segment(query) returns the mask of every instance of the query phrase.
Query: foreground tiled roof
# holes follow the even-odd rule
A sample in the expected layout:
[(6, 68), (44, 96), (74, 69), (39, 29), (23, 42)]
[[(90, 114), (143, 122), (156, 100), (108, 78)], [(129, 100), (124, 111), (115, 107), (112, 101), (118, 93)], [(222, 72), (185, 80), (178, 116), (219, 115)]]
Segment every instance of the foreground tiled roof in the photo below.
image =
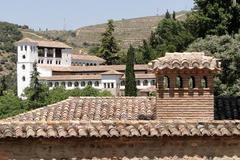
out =
[(101, 75), (53, 75), (55, 76), (47, 77), (39, 77), (40, 80), (57, 81), (61, 81), (72, 80), (99, 80), (101, 79)]
[(72, 54), (72, 59), (75, 60), (81, 60), (90, 61), (94, 61), (101, 62), (101, 63), (105, 62), (105, 60), (99, 57), (93, 55), (85, 54)]
[[(38, 64), (38, 66), (45, 67), (45, 68), (49, 68), (53, 71), (64, 72), (92, 72), (96, 71), (101, 72), (105, 72), (111, 70), (121, 71), (125, 71), (125, 65), (108, 65), (90, 66), (70, 66), (66, 67), (60, 66), (56, 66), (44, 64)], [(142, 71), (146, 71), (148, 70), (148, 66), (146, 65), (134, 65), (134, 67), (135, 71), (139, 70)]]
[(64, 137), (117, 137), (152, 137), (175, 136), (218, 136), (240, 136), (240, 121), (208, 121), (204, 122), (190, 121), (140, 121), (142, 120), (134, 121), (114, 121), (107, 120), (103, 121), (68, 121), (48, 122), (44, 121), (34, 122), (17, 122), (19, 121), (11, 122), (0, 122), (0, 138), (13, 137), (19, 137), (23, 138), (32, 137), (47, 137), (45, 138), (53, 137), (57, 138)]
[[(155, 74), (148, 73), (146, 74), (135, 74), (135, 78), (138, 79), (156, 79), (156, 78)], [(125, 75), (121, 78), (124, 79), (125, 79)]]
[(56, 41), (42, 40), (34, 40), (29, 38), (25, 38), (15, 43), (16, 45), (20, 45), (26, 43), (32, 43), (36, 45), (36, 46), (43, 47), (47, 47), (62, 48), (72, 48), (64, 43)]
[(10, 121), (58, 121), (81, 120), (131, 120), (144, 119), (142, 118), (149, 119), (153, 119), (155, 111), (155, 105), (156, 101), (155, 97), (149, 97), (151, 98), (145, 97), (72, 97), (64, 101), (59, 102), (55, 104), (44, 107), (24, 113), (7, 119), (5, 120)]
[(101, 75), (123, 75), (124, 73), (116, 71), (117, 70), (111, 70), (101, 73)]

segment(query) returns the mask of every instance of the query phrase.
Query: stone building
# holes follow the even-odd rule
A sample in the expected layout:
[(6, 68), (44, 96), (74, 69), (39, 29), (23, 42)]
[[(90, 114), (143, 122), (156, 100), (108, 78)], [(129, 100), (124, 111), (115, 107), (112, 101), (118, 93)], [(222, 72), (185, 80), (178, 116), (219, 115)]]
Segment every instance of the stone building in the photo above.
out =
[[(49, 160), (64, 159), (76, 160), (81, 159), (186, 159), (240, 159), (240, 120), (214, 120), (212, 112), (213, 108), (212, 85), (208, 79), (208, 85), (200, 86), (199, 81), (189, 80), (189, 86), (193, 86), (194, 82), (196, 87), (190, 88), (186, 86), (182, 89), (176, 89), (172, 83), (171, 80), (175, 80), (176, 76), (186, 77), (201, 76), (212, 77), (219, 68), (218, 61), (211, 57), (207, 57), (202, 53), (193, 53), (192, 57), (189, 53), (168, 53), (165, 58), (156, 60), (149, 64), (150, 68), (157, 76), (157, 81), (158, 93), (156, 97), (71, 97), (66, 100), (5, 119), (0, 121), (0, 159), (14, 159), (18, 160), (35, 159)], [(169, 56), (174, 57), (183, 56), (189, 64), (185, 66), (181, 59), (176, 65)], [(167, 90), (168, 85), (164, 83), (162, 76), (170, 76), (170, 87)], [(166, 68), (171, 74), (166, 73), (162, 63), (164, 61), (170, 65)], [(196, 57), (198, 64), (193, 61)], [(205, 65), (205, 60), (207, 60), (208, 65)], [(186, 68), (185, 73), (182, 68)], [(176, 72), (171, 72), (171, 70), (176, 70)], [(164, 74), (158, 73), (164, 71)], [(168, 97), (168, 103), (165, 101)], [(207, 72), (200, 71), (207, 70)]]

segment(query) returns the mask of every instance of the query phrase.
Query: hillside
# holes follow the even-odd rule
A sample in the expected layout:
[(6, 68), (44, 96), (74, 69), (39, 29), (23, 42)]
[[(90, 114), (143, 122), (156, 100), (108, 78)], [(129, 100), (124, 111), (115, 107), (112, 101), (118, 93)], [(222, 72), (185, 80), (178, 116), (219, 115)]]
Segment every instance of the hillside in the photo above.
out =
[[(136, 46), (137, 45), (141, 44), (142, 40), (145, 39), (150, 36), (151, 31), (155, 29), (160, 20), (165, 16), (146, 16), (148, 17), (144, 17), (129, 19), (125, 19), (119, 20), (114, 22), (115, 28), (115, 35), (119, 43), (122, 48), (127, 48), (130, 43)], [(99, 40), (101, 39), (101, 34), (105, 31), (106, 25), (106, 23), (102, 24), (101, 24), (83, 27), (79, 28), (74, 31), (48, 31), (36, 32), (40, 35), (47, 37), (48, 39), (52, 39), (66, 42), (76, 48), (88, 48), (95, 45), (99, 44)], [(182, 12), (177, 12), (176, 17), (179, 20), (184, 20), (186, 17), (186, 11), (180, 11)]]

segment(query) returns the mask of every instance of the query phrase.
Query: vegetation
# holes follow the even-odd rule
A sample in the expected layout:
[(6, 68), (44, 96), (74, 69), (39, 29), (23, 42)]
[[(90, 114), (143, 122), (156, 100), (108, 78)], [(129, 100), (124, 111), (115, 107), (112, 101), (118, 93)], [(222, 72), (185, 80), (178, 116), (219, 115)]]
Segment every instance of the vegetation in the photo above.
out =
[(208, 1), (210, 0), (195, 0), (195, 6), (193, 10), (188, 16), (186, 20), (186, 25), (194, 36), (197, 37), (204, 37), (207, 35), (218, 35), (218, 36), (226, 34), (234, 34), (239, 32), (240, 24), (240, 5), (239, 0), (227, 0), (223, 1), (215, 0)]
[(222, 70), (215, 80), (215, 95), (240, 95), (240, 42), (239, 44), (240, 38), (240, 34), (238, 34), (232, 37), (228, 35), (220, 36), (206, 36), (206, 38), (205, 39), (201, 38), (197, 39), (194, 43), (189, 46), (188, 51), (203, 51), (209, 55), (216, 57), (220, 59), (221, 59)]
[(99, 56), (106, 60), (106, 64), (110, 65), (115, 64), (118, 59), (119, 58), (117, 54), (119, 51), (120, 50), (117, 44), (117, 42), (114, 36), (113, 37), (114, 28), (113, 24), (113, 20), (109, 20), (107, 26), (106, 30), (102, 35), (101, 43), (99, 51), (100, 51), (100, 55)]
[(22, 37), (22, 33), (18, 30), (18, 26), (17, 25), (5, 22), (0, 22), (0, 51), (13, 52), (15, 51), (14, 42), (15, 42), (21, 39)]
[(137, 96), (136, 80), (135, 77), (134, 69), (135, 55), (135, 49), (130, 45), (127, 55), (127, 60), (125, 74), (125, 96)]

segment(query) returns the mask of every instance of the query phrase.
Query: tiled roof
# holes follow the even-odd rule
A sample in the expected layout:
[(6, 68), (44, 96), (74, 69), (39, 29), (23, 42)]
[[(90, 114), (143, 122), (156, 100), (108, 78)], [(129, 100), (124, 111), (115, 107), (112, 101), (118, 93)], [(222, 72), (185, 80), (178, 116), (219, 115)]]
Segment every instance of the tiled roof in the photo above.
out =
[(240, 136), (240, 121), (208, 121), (204, 122), (190, 121), (130, 121), (114, 121), (107, 120), (103, 121), (66, 121), (48, 122), (44, 121), (30, 122), (0, 122), (0, 138), (13, 137), (19, 137), (23, 138), (32, 137), (53, 137), (57, 138), (66, 137), (132, 137), (152, 137), (175, 136), (217, 136), (215, 137), (224, 136)]
[(181, 69), (187, 68), (190, 69), (197, 68), (201, 68), (199, 69), (206, 68), (212, 70), (219, 70), (217, 59), (213, 57), (207, 56), (205, 56), (203, 52), (184, 52), (182, 53), (176, 52), (172, 53), (166, 53), (164, 57), (159, 58), (149, 63), (149, 67), (153, 70), (160, 69), (158, 70), (168, 69), (172, 69), (176, 68)]
[(42, 40), (34, 40), (29, 38), (25, 38), (15, 43), (16, 45), (20, 45), (26, 43), (32, 43), (40, 47), (46, 47), (61, 48), (72, 48), (64, 43), (56, 41)]
[(154, 97), (147, 98), (149, 97), (72, 97), (68, 99), (45, 107), (44, 107), (24, 113), (7, 119), (5, 120), (9, 121), (58, 121), (81, 120), (136, 120), (140, 118), (152, 119), (154, 118), (156, 98)]
[(101, 79), (101, 75), (53, 75), (55, 76), (47, 77), (39, 77), (40, 80), (57, 81), (61, 81), (72, 80), (99, 80)]
[(99, 57), (93, 55), (85, 54), (72, 54), (72, 59), (75, 60), (81, 60), (92, 61), (103, 62), (101, 63), (105, 62), (105, 60)]
[(124, 73), (119, 72), (115, 70), (111, 70), (101, 73), (101, 75), (123, 75)]
[[(91, 72), (96, 71), (103, 72), (111, 70), (121, 71), (125, 71), (125, 65), (107, 65), (91, 66), (71, 66), (65, 67), (48, 65), (44, 64), (38, 64), (38, 66), (49, 68), (50, 68), (54, 71), (65, 72)], [(148, 70), (148, 66), (146, 65), (134, 65), (135, 72), (137, 70), (141, 70), (146, 71)]]
[[(135, 74), (135, 78), (138, 79), (156, 79), (156, 78), (155, 74), (148, 73), (146, 74)], [(121, 78), (124, 79), (125, 79), (125, 75)]]

